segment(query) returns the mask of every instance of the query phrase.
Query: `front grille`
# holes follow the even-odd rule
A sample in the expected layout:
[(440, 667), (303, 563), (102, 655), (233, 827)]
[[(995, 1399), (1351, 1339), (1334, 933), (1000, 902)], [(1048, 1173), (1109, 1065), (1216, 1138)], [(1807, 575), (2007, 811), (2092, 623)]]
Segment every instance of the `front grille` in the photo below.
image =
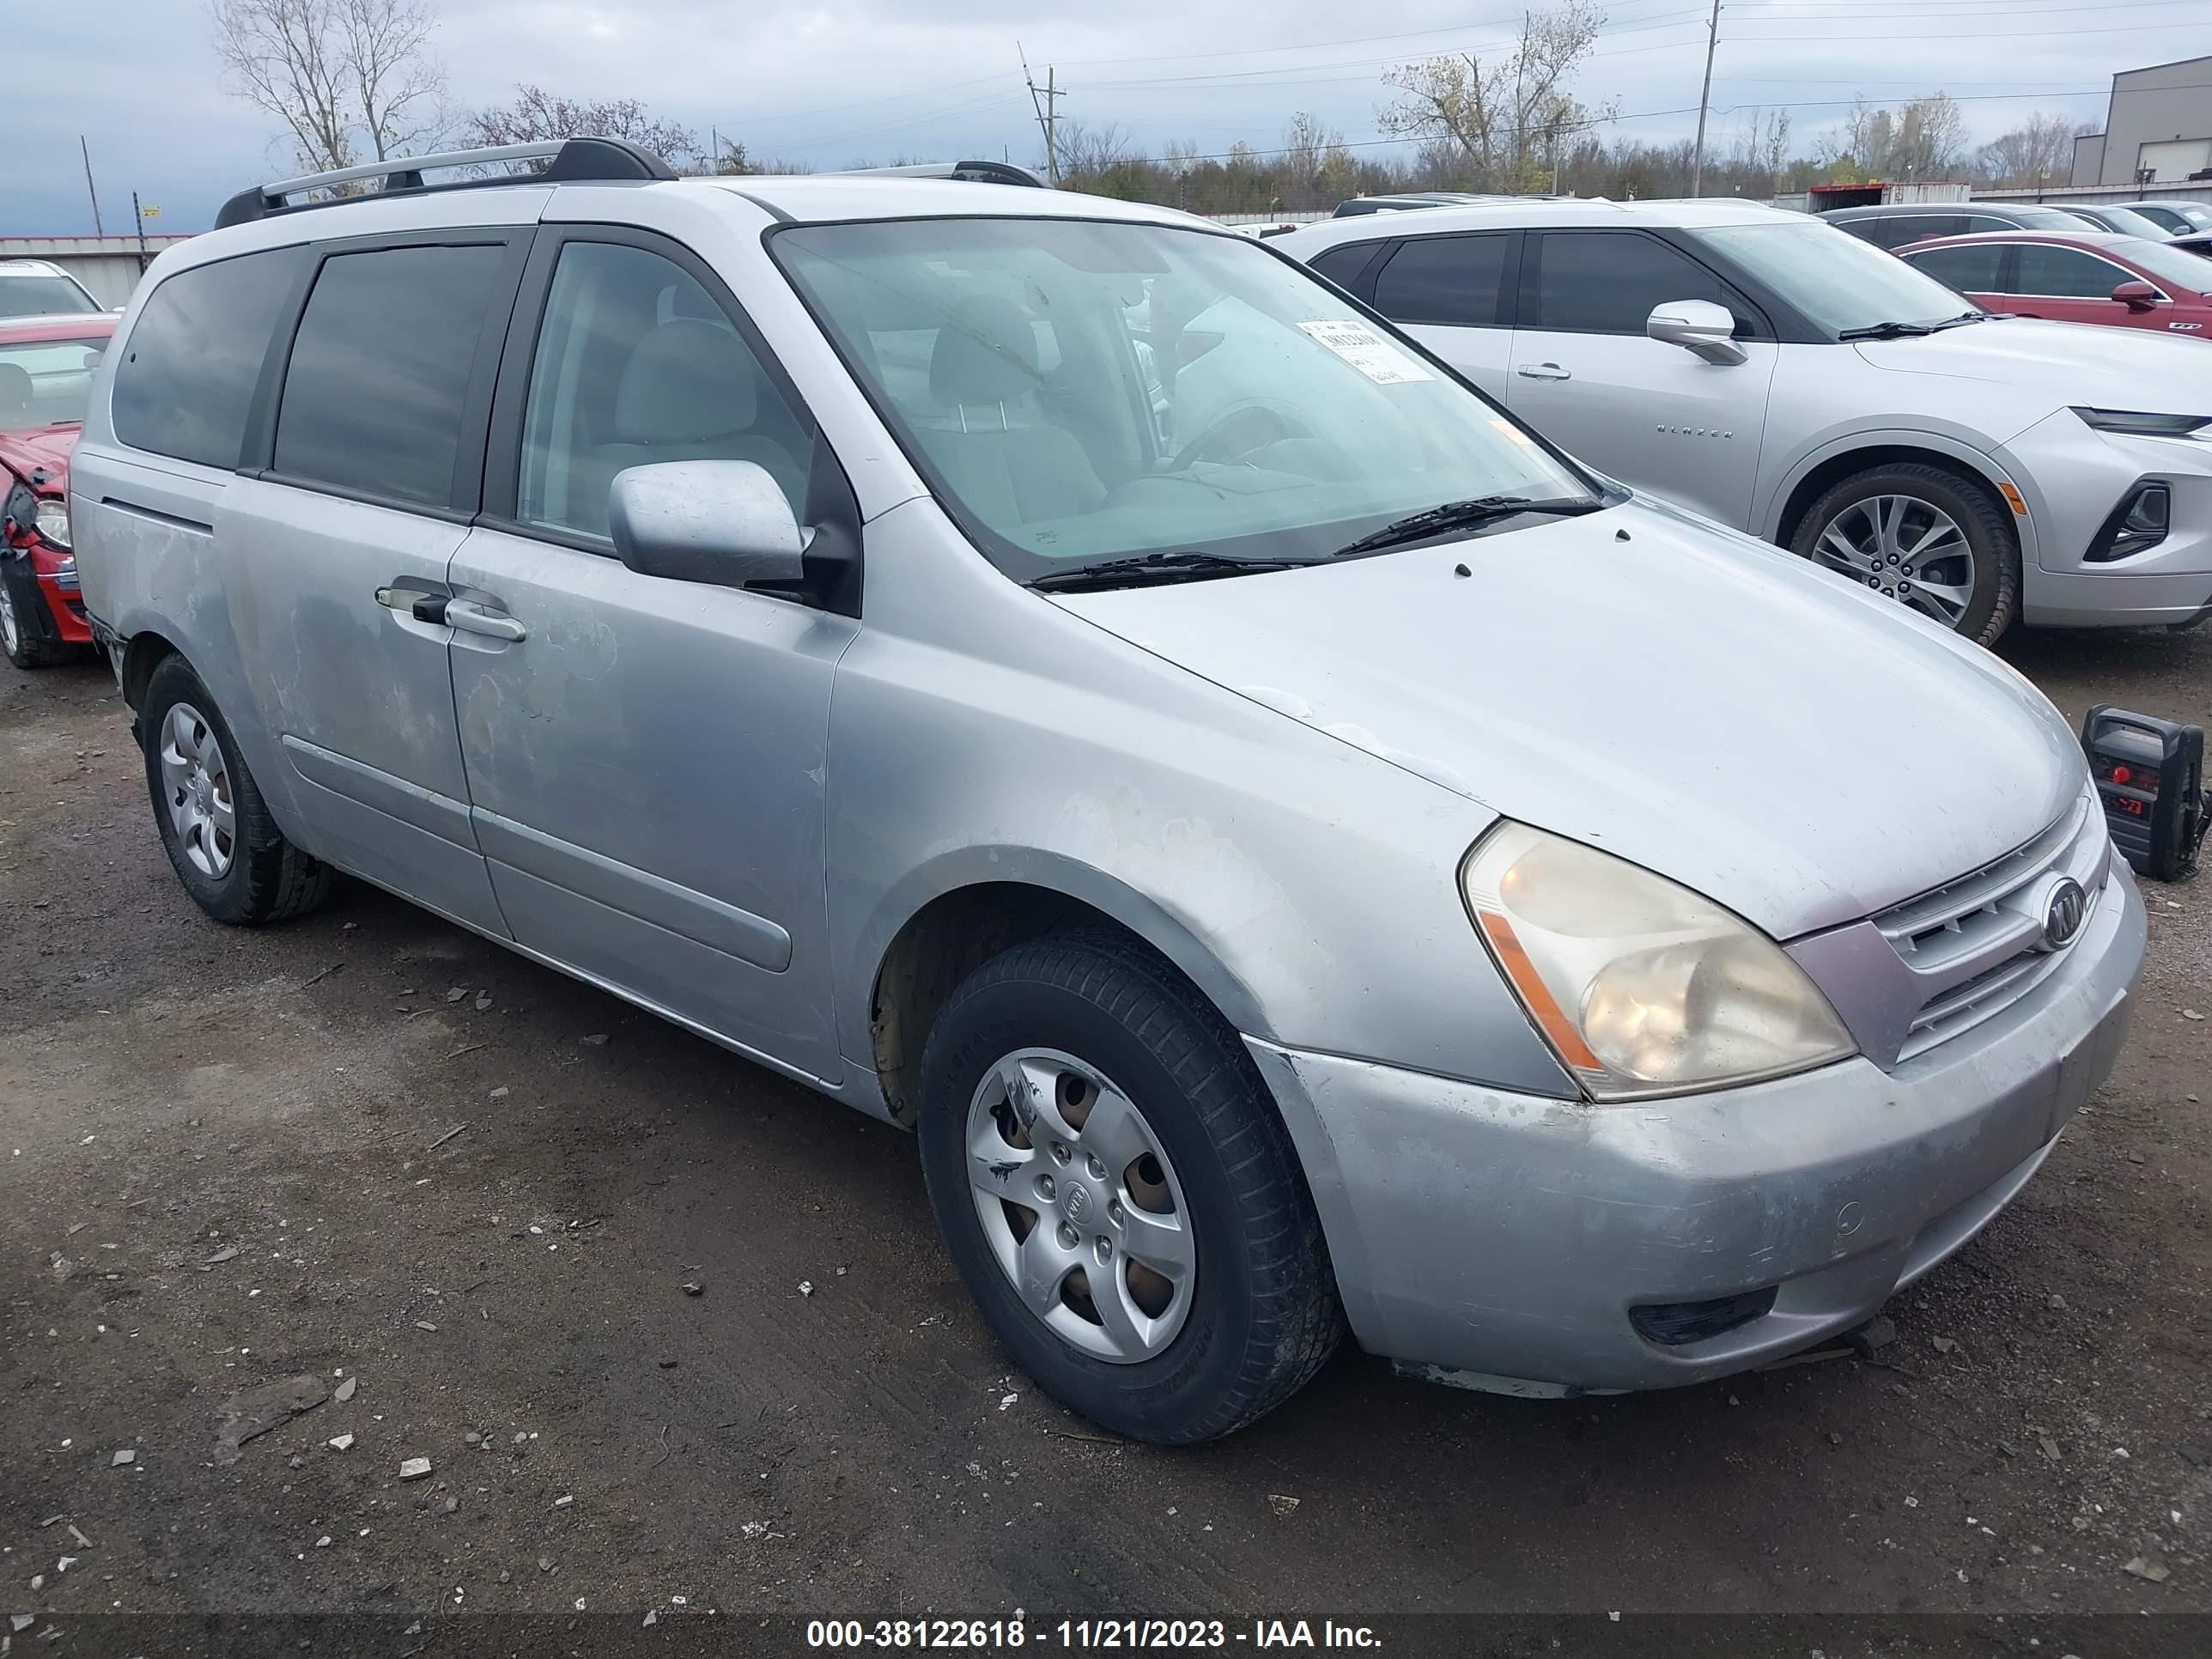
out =
[(2089, 908), (2082, 928), (2094, 918), (2108, 872), (2111, 844), (2094, 798), (2086, 793), (2059, 819), (2025, 846), (1951, 883), (1903, 903), (1872, 919), (1910, 975), (1911, 1009), (1896, 1058), (1909, 1059), (1991, 1018), (2033, 989), (2063, 962), (2066, 947), (2051, 950), (2045, 942), (2048, 896), (2061, 878), (2070, 877), (2086, 890)]

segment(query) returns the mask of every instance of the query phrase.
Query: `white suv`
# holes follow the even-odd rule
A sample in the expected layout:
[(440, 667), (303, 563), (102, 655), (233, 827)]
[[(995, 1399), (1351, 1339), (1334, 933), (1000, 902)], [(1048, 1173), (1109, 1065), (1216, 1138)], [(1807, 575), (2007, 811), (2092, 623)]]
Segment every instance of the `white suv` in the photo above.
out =
[(1737, 203), (1490, 204), (1317, 225), (1273, 241), (1414, 334), (1521, 420), (1628, 483), (1791, 548), (1988, 644), (2010, 623), (2189, 626), (2212, 614), (2212, 389), (2202, 343), (1992, 315), (1881, 250), (1808, 216)]

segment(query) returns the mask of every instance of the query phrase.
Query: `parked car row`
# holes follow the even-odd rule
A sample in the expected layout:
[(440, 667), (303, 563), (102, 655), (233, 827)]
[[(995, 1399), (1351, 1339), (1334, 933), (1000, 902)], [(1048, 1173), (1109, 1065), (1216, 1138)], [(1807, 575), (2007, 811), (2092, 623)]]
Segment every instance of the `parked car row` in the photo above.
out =
[[(1992, 315), (1941, 282), (1818, 219), (1762, 207), (1717, 203), (1472, 206), (1316, 225), (1276, 240), (1419, 338), (1510, 411), (1624, 482), (1779, 544), (1984, 643), (2019, 617), (2033, 623), (2191, 625), (2212, 613), (2212, 361), (2197, 343), (2140, 339)], [(2211, 271), (2212, 262), (2175, 252), (2160, 257)]]
[[(544, 146), (542, 174), (420, 187), (486, 155), (418, 158), (241, 192), (215, 230), (160, 256), (100, 362), (70, 485), (84, 601), (141, 734), (154, 824), (184, 889), (215, 920), (251, 926), (301, 914), (349, 872), (915, 1133), (947, 1250), (1014, 1362), (1070, 1406), (1125, 1435), (1195, 1442), (1249, 1424), (1304, 1384), (1344, 1331), (1422, 1377), (1531, 1395), (1685, 1384), (1788, 1355), (1855, 1324), (1963, 1245), (2022, 1188), (2116, 1059), (2145, 941), (2143, 909), (2066, 723), (1976, 638), (2010, 617), (2182, 621), (2206, 602), (2209, 448), (2180, 426), (2199, 391), (2174, 342), (1987, 319), (1934, 279), (1826, 226), (1729, 207), (1473, 206), (1360, 218), (1264, 242), (1150, 206), (941, 177), (681, 179), (631, 145)], [(2171, 511), (2143, 545), (2106, 532), (2154, 488)]]

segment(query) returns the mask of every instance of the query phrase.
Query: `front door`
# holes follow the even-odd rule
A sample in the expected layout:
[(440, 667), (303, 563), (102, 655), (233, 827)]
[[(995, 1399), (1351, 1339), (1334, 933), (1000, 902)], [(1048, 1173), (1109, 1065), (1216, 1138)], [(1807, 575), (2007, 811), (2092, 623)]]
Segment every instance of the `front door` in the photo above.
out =
[(502, 908), (518, 941), (686, 1022), (826, 1082), (839, 1077), (830, 1008), (823, 866), (826, 746), (831, 678), (858, 623), (790, 598), (637, 574), (617, 560), (608, 534), (608, 489), (623, 469), (680, 459), (740, 459), (767, 467), (803, 519), (817, 460), (836, 475), (799, 403), (773, 370), (734, 301), (700, 262), (675, 245), (623, 230), (547, 228), (532, 259), (499, 396), (486, 517), (452, 559), (453, 684), (475, 824)]
[(2163, 331), (2173, 307), (2161, 289), (2148, 309), (2140, 311), (2111, 296), (2120, 284), (2144, 281), (2139, 275), (2088, 252), (2051, 243), (2017, 244), (2009, 293), (1998, 307), (2021, 315), (2064, 321), (2153, 328)]
[(268, 463), (225, 491), (216, 536), (240, 647), (264, 721), (280, 750), (312, 851), (480, 930), (506, 933), (471, 824), (447, 655), (453, 629), (441, 619), (450, 561), (465, 538), (480, 479), (483, 419), (521, 262), (521, 235), (495, 230), (447, 240), (333, 251), (319, 262), (278, 386)]
[[(1507, 392), (1509, 408), (1569, 453), (1638, 488), (1741, 528), (1747, 527), (1778, 347), (1744, 296), (1678, 247), (1640, 230), (1551, 230), (1528, 238)], [(1687, 299), (1727, 305), (1739, 320), (1736, 343), (1747, 355), (1741, 363), (1717, 364), (1645, 335), (1647, 317), (1659, 305)]]

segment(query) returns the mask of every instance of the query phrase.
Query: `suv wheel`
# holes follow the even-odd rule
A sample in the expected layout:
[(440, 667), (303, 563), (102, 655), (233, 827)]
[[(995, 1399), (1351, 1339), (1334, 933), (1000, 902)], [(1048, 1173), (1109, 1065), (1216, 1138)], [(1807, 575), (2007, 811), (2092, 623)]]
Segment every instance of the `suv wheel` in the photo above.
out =
[(46, 605), (27, 556), (10, 555), (0, 550), (0, 648), (16, 668), (31, 671), (68, 661), (77, 653), (75, 647), (56, 641)]
[(212, 919), (231, 924), (256, 925), (298, 915), (318, 905), (329, 890), (331, 870), (289, 842), (275, 823), (213, 699), (182, 657), (170, 656), (157, 666), (149, 682), (140, 719), (148, 781), (159, 833), (173, 868), (190, 895)]
[(1182, 1444), (1226, 1435), (1273, 1409), (1310, 1378), (1337, 1343), (1343, 1322), (1319, 1226), (1286, 1131), (1235, 1034), (1194, 989), (1141, 947), (1114, 937), (1054, 937), (1013, 947), (980, 968), (954, 993), (932, 1028), (924, 1057), (919, 1143), (930, 1198), (952, 1257), (996, 1336), (1032, 1378), (1087, 1419), (1135, 1439)]
[(2018, 613), (2020, 556), (2011, 518), (1984, 486), (1955, 472), (1922, 464), (1876, 466), (1845, 479), (1820, 496), (1799, 523), (1790, 550), (1915, 610), (1980, 645), (1993, 644)]

